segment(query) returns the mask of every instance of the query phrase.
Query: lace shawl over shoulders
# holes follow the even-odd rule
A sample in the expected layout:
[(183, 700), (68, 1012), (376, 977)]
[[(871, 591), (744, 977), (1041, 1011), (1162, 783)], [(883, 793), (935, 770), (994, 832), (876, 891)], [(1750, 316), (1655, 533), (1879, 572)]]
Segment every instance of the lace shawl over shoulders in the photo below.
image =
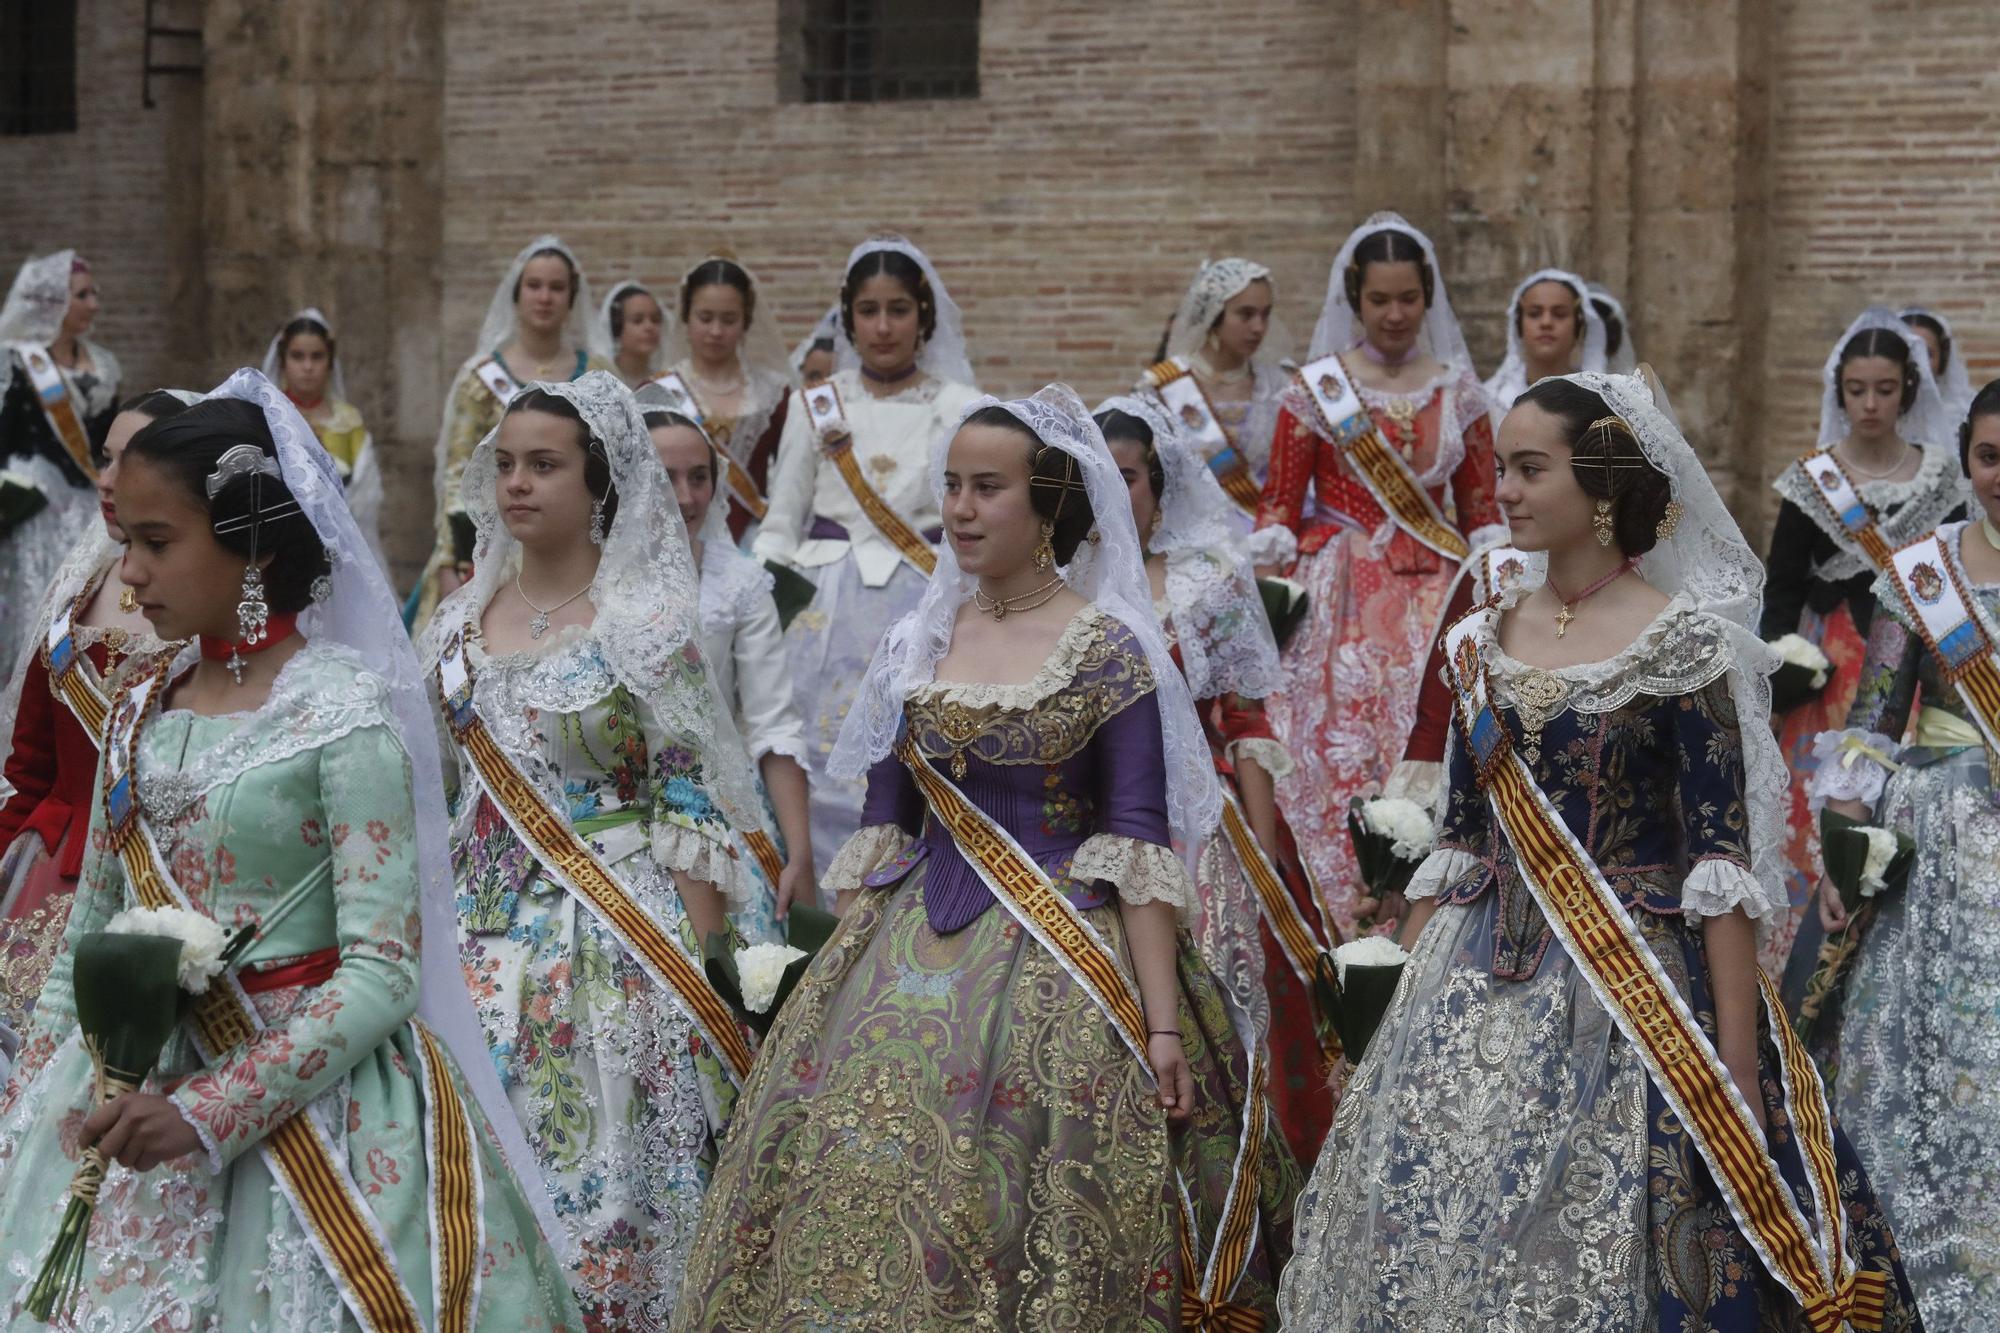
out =
[[(351, 650), (341, 645), (310, 643), (282, 667), (265, 702), (254, 710), (228, 716), (235, 723), (221, 742), (194, 756), (175, 770), (140, 742), (136, 786), (142, 804), (154, 817), (174, 818), (200, 797), (252, 771), (331, 744), (366, 726), (380, 726), (402, 743), (387, 684)], [(185, 710), (169, 710), (168, 715), (185, 714)]]
[[(1498, 615), (1485, 617), (1474, 636), (1502, 696), (1514, 700), (1521, 681), (1554, 677), (1563, 684), (1562, 706), (1583, 713), (1607, 713), (1642, 695), (1668, 699), (1698, 690), (1724, 676), (1737, 662), (1724, 620), (1698, 608), (1687, 594), (1676, 594), (1654, 619), (1624, 650), (1602, 661), (1552, 669), (1534, 667), (1508, 655), (1497, 643)], [(1516, 590), (1502, 596), (1500, 610), (1513, 609), (1531, 590)]]
[[(1856, 480), (1856, 493), (1876, 513), (1878, 530), (1892, 549), (1908, 544), (1937, 528), (1965, 499), (1955, 454), (1944, 448), (1920, 443), (1921, 458), (1917, 473), (1905, 480)], [(1775, 479), (1771, 488), (1792, 504), (1835, 544), (1835, 554), (1813, 572), (1820, 578), (1838, 582), (1868, 572), (1873, 566), (1844, 527), (1817, 497), (1815, 485), (1800, 460), (1793, 461)]]

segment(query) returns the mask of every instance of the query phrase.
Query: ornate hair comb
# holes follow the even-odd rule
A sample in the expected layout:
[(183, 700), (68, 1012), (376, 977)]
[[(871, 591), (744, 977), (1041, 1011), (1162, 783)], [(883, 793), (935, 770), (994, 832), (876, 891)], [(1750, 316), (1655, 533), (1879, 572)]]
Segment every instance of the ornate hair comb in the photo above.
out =
[[(244, 443), (230, 447), (220, 458), (205, 483), (206, 494), (211, 501), (230, 482), (240, 477), (262, 478), (267, 476), (282, 481), (282, 471), (276, 459), (266, 454), (255, 445)], [(252, 512), (216, 523), (212, 530), (219, 536), (301, 512), (299, 503), (288, 493), (266, 505), (259, 485), (253, 493)]]

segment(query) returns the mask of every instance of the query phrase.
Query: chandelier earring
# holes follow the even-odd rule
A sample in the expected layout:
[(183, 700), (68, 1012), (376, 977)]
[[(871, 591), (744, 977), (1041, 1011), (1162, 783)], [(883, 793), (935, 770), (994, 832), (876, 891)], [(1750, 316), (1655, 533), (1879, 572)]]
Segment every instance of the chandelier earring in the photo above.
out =
[(1607, 499), (1598, 499), (1595, 504), (1592, 524), (1597, 542), (1600, 546), (1609, 547), (1614, 541), (1614, 521), (1611, 501)]
[(1656, 527), (1656, 538), (1663, 541), (1673, 538), (1684, 513), (1684, 508), (1678, 500), (1670, 500), (1665, 508), (1661, 519)]
[(604, 545), (606, 537), (604, 501), (600, 498), (593, 498), (591, 510), (591, 519), (588, 536), (592, 544), (600, 547)]
[(1052, 539), (1055, 527), (1051, 521), (1045, 519), (1040, 525), (1039, 539), (1033, 553), (1034, 562), (1037, 568), (1046, 570), (1054, 562), (1054, 553)]

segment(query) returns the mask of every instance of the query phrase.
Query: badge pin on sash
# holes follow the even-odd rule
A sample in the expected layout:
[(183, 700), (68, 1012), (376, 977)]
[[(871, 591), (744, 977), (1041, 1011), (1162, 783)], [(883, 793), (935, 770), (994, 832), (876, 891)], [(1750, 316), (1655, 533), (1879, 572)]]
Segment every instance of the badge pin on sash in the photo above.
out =
[(477, 372), (482, 382), (493, 396), (504, 406), (519, 390), (519, 386), (497, 360), (490, 358), (479, 366)]
[(1202, 446), (1205, 455), (1229, 448), (1228, 437), (1210, 410), (1204, 394), (1190, 371), (1166, 382), (1157, 391), (1162, 404), (1179, 420), (1190, 436)]
[(670, 370), (654, 378), (650, 383), (666, 397), (665, 409), (688, 417), (699, 425), (705, 420), (690, 388), (678, 372)]
[(805, 401), (811, 425), (822, 447), (830, 448), (851, 438), (851, 428), (847, 422), (837, 389), (830, 383), (823, 383), (805, 391)]
[(1372, 428), (1372, 423), (1339, 357), (1336, 353), (1308, 363), (1297, 372), (1333, 442), (1339, 445), (1349, 444)]

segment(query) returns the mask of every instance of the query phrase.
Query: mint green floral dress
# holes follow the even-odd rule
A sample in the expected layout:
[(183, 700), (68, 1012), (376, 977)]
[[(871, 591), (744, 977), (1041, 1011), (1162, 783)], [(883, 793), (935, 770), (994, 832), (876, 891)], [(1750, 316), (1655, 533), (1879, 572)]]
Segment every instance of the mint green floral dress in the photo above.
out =
[[(572, 1285), (591, 1329), (658, 1329), (668, 1323), (734, 1091), (719, 1063), (677, 1004), (646, 976), (613, 934), (540, 866), (487, 795), (461, 751), (453, 842), (464, 968), (490, 1047), (569, 1237)], [(563, 811), (637, 900), (698, 960), (701, 955), (671, 872), (714, 883), (738, 907), (751, 890), (751, 874), (711, 791), (697, 736), (706, 726), (694, 711), (713, 707), (699, 653), (691, 641), (669, 664), (666, 678), (642, 696), (620, 683), (591, 632), (572, 628), (531, 652), (489, 656), (475, 637), (469, 646), (478, 712), (499, 745), (552, 805)]]
[[(415, 820), (409, 767), (383, 682), (344, 649), (308, 645), (284, 666), (264, 707), (218, 718), (169, 709), (146, 726), (139, 741), (138, 797), (171, 874), (197, 907), (226, 924), (263, 923), (245, 966), (259, 969), (337, 948), (338, 966), (327, 980), (253, 995), (266, 1027), (251, 1042), (205, 1064), (183, 1032), (170, 1042), (146, 1090), (170, 1093), (206, 1150), (140, 1174), (112, 1165), (92, 1224), (77, 1326), (101, 1333), (163, 1329), (315, 1330), (358, 1327), (256, 1148), (282, 1121), (304, 1112), (318, 1118), (386, 1237), (404, 1284), (428, 1322), (434, 1314), (423, 1086), (411, 1019), (419, 999), (419, 952)], [(76, 1031), (70, 969), (73, 942), (135, 902), (104, 835), (101, 800), (65, 941), (0, 1107), (0, 1254), (8, 1328), (40, 1328), (20, 1305), (54, 1238), (78, 1161), (77, 1137), (90, 1100), (93, 1070)], [(482, 1243), (474, 1326), (530, 1330), (569, 1329), (579, 1324), (560, 1269), (472, 1096), (459, 1087), (480, 1141)]]

